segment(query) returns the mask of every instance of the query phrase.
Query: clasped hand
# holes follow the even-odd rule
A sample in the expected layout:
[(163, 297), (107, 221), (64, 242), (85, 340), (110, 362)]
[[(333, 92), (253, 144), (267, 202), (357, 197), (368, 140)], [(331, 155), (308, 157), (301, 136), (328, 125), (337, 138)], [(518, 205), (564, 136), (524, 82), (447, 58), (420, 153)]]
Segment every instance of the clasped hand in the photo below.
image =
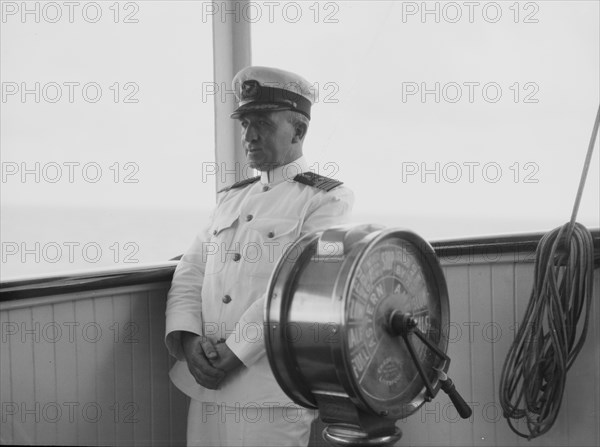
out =
[(228, 373), (239, 367), (242, 363), (239, 359), (224, 342), (220, 343), (215, 343), (203, 336), (188, 332), (183, 332), (181, 339), (184, 352), (190, 372), (198, 383), (203, 386), (210, 389), (217, 389), (219, 385)]

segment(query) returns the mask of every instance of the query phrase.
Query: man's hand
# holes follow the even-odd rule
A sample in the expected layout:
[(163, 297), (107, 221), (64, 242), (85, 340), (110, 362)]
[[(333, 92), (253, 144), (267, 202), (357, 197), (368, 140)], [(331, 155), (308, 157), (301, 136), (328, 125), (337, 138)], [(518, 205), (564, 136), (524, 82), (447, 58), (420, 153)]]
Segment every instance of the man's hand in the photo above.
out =
[(242, 365), (241, 361), (231, 350), (224, 341), (222, 342), (218, 342), (214, 347), (216, 348), (218, 355), (216, 359), (211, 359), (210, 361), (213, 366), (228, 373), (232, 371)]
[(190, 372), (198, 383), (203, 386), (210, 389), (217, 389), (219, 384), (225, 376), (225, 371), (221, 368), (214, 367), (210, 362), (217, 359), (218, 354), (214, 344), (207, 338), (190, 332), (183, 332), (181, 336), (182, 345)]

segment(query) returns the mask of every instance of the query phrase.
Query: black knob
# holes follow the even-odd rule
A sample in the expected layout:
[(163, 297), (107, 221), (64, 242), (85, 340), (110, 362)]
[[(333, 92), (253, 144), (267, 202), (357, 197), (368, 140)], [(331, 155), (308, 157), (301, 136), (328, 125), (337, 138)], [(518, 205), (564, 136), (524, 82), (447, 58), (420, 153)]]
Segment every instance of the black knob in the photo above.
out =
[(472, 411), (468, 404), (464, 400), (460, 394), (459, 394), (450, 378), (446, 378), (448, 379), (441, 381), (441, 389), (446, 392), (457, 410), (458, 414), (464, 419), (468, 419), (472, 415)]

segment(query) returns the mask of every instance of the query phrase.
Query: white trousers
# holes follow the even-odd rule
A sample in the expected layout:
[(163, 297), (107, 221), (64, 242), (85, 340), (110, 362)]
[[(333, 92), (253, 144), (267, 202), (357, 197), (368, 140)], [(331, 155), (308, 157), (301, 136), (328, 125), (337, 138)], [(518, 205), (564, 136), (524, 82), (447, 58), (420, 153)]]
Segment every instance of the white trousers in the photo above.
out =
[(255, 402), (245, 405), (227, 406), (190, 399), (190, 405), (188, 414), (187, 437), (187, 446), (200, 446), (204, 447), (223, 446), (245, 446), (249, 447), (270, 446), (307, 446), (309, 441), (311, 424), (317, 415), (316, 411), (295, 406), (275, 407), (267, 407)]

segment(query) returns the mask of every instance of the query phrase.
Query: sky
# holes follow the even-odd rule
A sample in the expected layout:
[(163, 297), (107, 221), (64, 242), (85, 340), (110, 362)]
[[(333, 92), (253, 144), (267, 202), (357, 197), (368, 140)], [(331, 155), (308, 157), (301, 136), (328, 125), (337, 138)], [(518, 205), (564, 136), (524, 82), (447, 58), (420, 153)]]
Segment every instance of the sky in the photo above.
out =
[[(0, 41), (2, 99), (0, 104), (1, 190), (2, 211), (9, 215), (1, 234), (4, 241), (22, 238), (21, 216), (65, 208), (89, 216), (99, 209), (152, 212), (157, 225), (166, 214), (190, 212), (198, 219), (184, 229), (187, 241), (214, 204), (214, 99), (234, 102), (228, 91), (230, 80), (213, 80), (212, 18), (250, 21), (253, 64), (278, 67), (301, 74), (319, 91), (304, 150), (313, 171), (341, 180), (355, 192), (355, 220), (411, 228), (432, 239), (476, 235), (549, 230), (569, 220), (600, 96), (600, 10), (598, 1), (474, 2), (414, 2), (394, 1), (256, 2), (234, 11), (229, 2), (168, 1), (106, 2), (2, 2)], [(592, 228), (599, 228), (600, 200), (598, 142), (577, 220)]]

